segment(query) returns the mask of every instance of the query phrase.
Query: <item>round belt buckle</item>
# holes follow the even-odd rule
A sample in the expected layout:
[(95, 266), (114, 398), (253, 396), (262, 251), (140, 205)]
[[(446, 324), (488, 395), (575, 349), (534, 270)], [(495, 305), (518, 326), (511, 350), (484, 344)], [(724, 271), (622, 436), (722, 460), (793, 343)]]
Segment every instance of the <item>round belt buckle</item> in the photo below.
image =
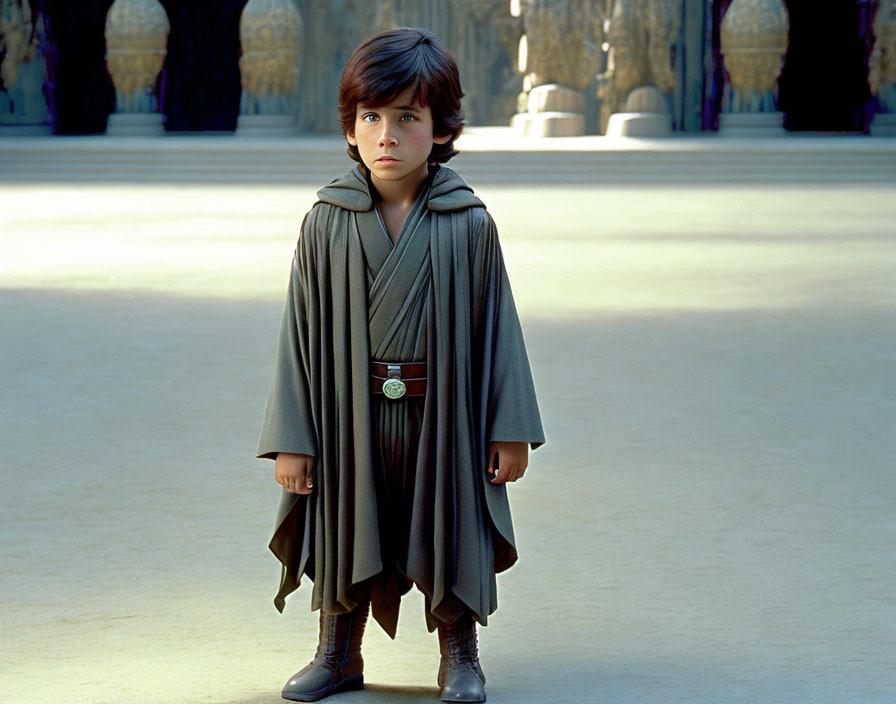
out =
[(400, 379), (390, 378), (383, 381), (382, 391), (385, 396), (392, 399), (396, 399), (405, 395), (406, 391), (406, 385)]

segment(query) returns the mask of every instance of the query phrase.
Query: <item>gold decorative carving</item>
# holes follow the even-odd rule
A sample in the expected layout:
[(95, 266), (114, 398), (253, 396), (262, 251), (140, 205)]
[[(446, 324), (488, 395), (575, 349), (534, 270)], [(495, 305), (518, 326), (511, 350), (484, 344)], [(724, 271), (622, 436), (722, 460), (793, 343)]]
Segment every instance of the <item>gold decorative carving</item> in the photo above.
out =
[(164, 9), (158, 0), (115, 0), (107, 15), (105, 29), (107, 50), (106, 63), (116, 91), (117, 112), (156, 112), (145, 103), (146, 95), (151, 92), (164, 62), (170, 25)]
[(756, 112), (775, 109), (766, 96), (774, 90), (783, 65), (783, 57), (786, 52), (789, 21), (787, 12), (782, 0), (734, 0), (728, 9), (721, 23), (720, 32), (721, 51), (732, 91), (732, 107), (736, 110)]
[(22, 0), (22, 4), (11, 2), (7, 8), (7, 12), (0, 16), (0, 53), (5, 53), (0, 68), (0, 79), (3, 85), (8, 91), (17, 83), (20, 64), (32, 61), (37, 57), (36, 45), (37, 41), (36, 36), (32, 41), (32, 33), (31, 12), (28, 0)]
[(892, 84), (896, 84), (896, 0), (880, 0), (874, 20), (875, 43), (869, 61), (869, 84), (873, 94), (878, 95)]
[(622, 111), (629, 94), (638, 87), (653, 86), (665, 94), (670, 94), (676, 84), (672, 61), (673, 53), (681, 30), (682, 0), (615, 0), (611, 11), (605, 21), (607, 29), (606, 38), (609, 48), (607, 69), (600, 77), (598, 94), (601, 99), (601, 131), (605, 132), (610, 114)]
[[(264, 99), (269, 96), (284, 98), (290, 97), (295, 91), (299, 68), (303, 37), (302, 19), (296, 6), (288, 0), (249, 0), (243, 11), (239, 27), (242, 52), (239, 64), (243, 91), (259, 99)], [(279, 112), (265, 109), (264, 112)]]
[(520, 70), (527, 78), (526, 84), (530, 87), (547, 84), (559, 84), (582, 92), (589, 87), (600, 67), (603, 32), (601, 18), (596, 0), (519, 0), (519, 10), (523, 16), (526, 49), (520, 51)]

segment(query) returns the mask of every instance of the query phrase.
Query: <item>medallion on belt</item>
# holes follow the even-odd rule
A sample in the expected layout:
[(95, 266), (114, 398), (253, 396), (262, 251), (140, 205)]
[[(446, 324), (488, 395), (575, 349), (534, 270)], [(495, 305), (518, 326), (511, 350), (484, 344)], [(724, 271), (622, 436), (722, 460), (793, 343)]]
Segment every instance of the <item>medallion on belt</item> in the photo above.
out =
[(406, 391), (406, 385), (400, 379), (394, 378), (390, 378), (383, 381), (382, 391), (385, 396), (392, 399), (396, 399), (405, 395)]

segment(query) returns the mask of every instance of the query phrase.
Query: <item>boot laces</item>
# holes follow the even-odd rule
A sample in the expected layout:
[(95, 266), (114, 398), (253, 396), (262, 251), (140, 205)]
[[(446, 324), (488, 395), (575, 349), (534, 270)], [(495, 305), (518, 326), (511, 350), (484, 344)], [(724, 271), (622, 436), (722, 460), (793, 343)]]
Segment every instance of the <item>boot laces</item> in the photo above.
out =
[(450, 667), (464, 663), (478, 663), (477, 642), (477, 635), (474, 624), (467, 627), (446, 627), (446, 654)]
[(343, 614), (323, 616), (318, 646), (315, 654), (314, 661), (323, 662), (332, 669), (343, 665), (355, 656), (360, 656), (360, 641), (362, 636), (367, 615), (367, 608), (366, 605), (359, 607), (356, 611)]

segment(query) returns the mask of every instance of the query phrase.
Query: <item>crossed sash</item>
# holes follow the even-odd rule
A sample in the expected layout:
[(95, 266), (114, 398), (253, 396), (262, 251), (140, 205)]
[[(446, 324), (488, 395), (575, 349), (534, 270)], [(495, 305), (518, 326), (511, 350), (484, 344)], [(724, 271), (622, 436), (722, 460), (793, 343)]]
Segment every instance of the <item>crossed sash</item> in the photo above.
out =
[(382, 359), (389, 351), (402, 357), (413, 355), (413, 345), (423, 320), (430, 283), (431, 262), (429, 256), (431, 216), (427, 203), (430, 186), (429, 182), (423, 189), (405, 220), (398, 241), (394, 246), (379, 212), (374, 206), (368, 211), (356, 213), (358, 229), (372, 283), (368, 292), (370, 351), (374, 359)]

